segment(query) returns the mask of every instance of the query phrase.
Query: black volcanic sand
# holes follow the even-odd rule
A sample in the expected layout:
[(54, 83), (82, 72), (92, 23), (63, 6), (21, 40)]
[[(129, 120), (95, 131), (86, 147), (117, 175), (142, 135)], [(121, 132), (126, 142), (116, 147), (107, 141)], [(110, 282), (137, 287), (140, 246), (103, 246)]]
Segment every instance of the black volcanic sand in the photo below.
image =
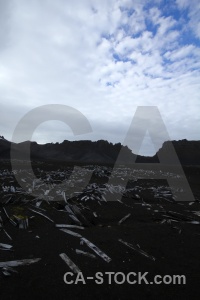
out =
[[(194, 215), (191, 211), (200, 211), (200, 204), (196, 202), (189, 206), (189, 202), (179, 203), (153, 199), (150, 194), (144, 195), (144, 202), (152, 206), (145, 205), (140, 199), (136, 199), (130, 193), (121, 199), (123, 203), (115, 201), (103, 202), (99, 205), (95, 200), (84, 203), (92, 211), (97, 213), (98, 218), (93, 217), (87, 209), (82, 211), (89, 219), (92, 225), (86, 226), (84, 230), (76, 229), (70, 229), (80, 234), (97, 246), (113, 260), (108, 263), (96, 254), (96, 259), (76, 254), (75, 249), (78, 249), (95, 254), (87, 245), (80, 245), (80, 238), (72, 236), (56, 228), (54, 224), (73, 224), (66, 213), (58, 209), (58, 205), (42, 203), (41, 208), (46, 209), (44, 213), (56, 222), (52, 223), (46, 219), (27, 210), (27, 204), (13, 204), (6, 206), (10, 214), (24, 212), (29, 216), (36, 216), (29, 220), (29, 229), (20, 229), (13, 226), (4, 216), (4, 227), (13, 240), (11, 242), (2, 230), (0, 234), (0, 243), (7, 243), (13, 245), (13, 251), (0, 251), (0, 262), (19, 259), (36, 258), (41, 258), (40, 262), (25, 266), (20, 266), (13, 268), (19, 273), (13, 273), (7, 277), (0, 275), (0, 299), (97, 299), (199, 299), (200, 271), (200, 225), (191, 224), (184, 220), (168, 223), (163, 221), (165, 213), (171, 211), (180, 213), (187, 217), (192, 217), (196, 220), (200, 220), (200, 217)], [(108, 284), (108, 277), (105, 272), (122, 272), (126, 275), (130, 272), (149, 272), (146, 278), (151, 282), (155, 275), (186, 275), (186, 285), (144, 284), (116, 284), (112, 276), (112, 284)], [(82, 272), (86, 281), (85, 286), (81, 281), (77, 284), (64, 284), (63, 275), (67, 272), (71, 271), (68, 266), (60, 257), (59, 253), (66, 253)], [(189, 182), (196, 195), (199, 194), (199, 168), (191, 168), (187, 167), (186, 171)], [(155, 257), (155, 261), (129, 248), (118, 241), (120, 239), (132, 244), (139, 244), (142, 250)], [(97, 284), (92, 280), (86, 279), (87, 276), (94, 276), (96, 272), (104, 273), (104, 284)], [(130, 217), (119, 226), (118, 221), (131, 212)], [(122, 197), (115, 194), (116, 199)], [(60, 208), (65, 203), (60, 202)]]

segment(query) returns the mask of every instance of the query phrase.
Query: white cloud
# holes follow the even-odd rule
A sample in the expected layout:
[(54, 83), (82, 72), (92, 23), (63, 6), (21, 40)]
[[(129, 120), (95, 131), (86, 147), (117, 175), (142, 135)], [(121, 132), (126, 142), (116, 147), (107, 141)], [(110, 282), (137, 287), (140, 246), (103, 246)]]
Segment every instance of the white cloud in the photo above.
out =
[(200, 36), (200, 2), (195, 0), (176, 0), (177, 6), (180, 8), (178, 9), (184, 10), (188, 9), (189, 11), (188, 15), (189, 19), (187, 26), (189, 25), (189, 26), (193, 31), (197, 39), (198, 38), (199, 40)]
[(192, 54), (195, 48), (194, 45), (188, 45), (183, 47), (182, 47), (177, 50), (166, 52), (164, 56), (165, 57), (170, 60), (173, 61), (179, 60), (191, 55), (191, 52)]
[[(180, 24), (175, 15), (165, 15), (161, 3), (146, 8), (146, 1), (109, 1), (105, 0), (65, 1), (38, 1), (13, 0), (4, 4), (0, 1), (0, 20), (3, 30), (0, 30), (0, 72), (1, 134), (10, 139), (15, 126), (21, 117), (32, 108), (45, 104), (58, 103), (70, 105), (79, 110), (88, 118), (94, 128), (94, 132), (86, 136), (77, 138), (108, 139), (113, 142), (123, 142), (124, 136), (138, 105), (157, 105), (165, 121), (171, 137), (175, 139), (184, 138), (199, 139), (197, 128), (199, 124), (199, 84), (200, 80), (199, 67), (200, 50), (198, 45), (190, 42), (183, 43), (186, 20)], [(197, 14), (192, 15), (195, 11), (187, 0), (183, 1), (178, 0), (177, 4), (180, 9), (189, 8), (188, 16), (190, 17), (189, 25), (194, 31), (192, 22), (197, 23)], [(44, 124), (43, 129), (38, 128), (36, 136), (40, 142), (52, 140), (50, 127)], [(74, 138), (68, 133), (66, 137), (64, 127), (58, 126), (58, 141), (68, 138)]]

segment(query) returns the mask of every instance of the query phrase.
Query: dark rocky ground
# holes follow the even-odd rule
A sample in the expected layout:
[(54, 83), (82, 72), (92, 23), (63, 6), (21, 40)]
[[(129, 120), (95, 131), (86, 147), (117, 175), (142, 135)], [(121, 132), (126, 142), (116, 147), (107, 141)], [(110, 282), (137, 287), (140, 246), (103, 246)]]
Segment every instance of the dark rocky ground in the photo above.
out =
[[(18, 266), (3, 274), (4, 269), (0, 268), (0, 299), (126, 299), (199, 299), (200, 270), (199, 266), (200, 252), (200, 216), (194, 212), (200, 212), (200, 167), (185, 167), (184, 170), (195, 197), (195, 202), (179, 202), (175, 201), (165, 180), (139, 180), (142, 170), (135, 173), (134, 180), (130, 181), (124, 190), (122, 189), (125, 171), (121, 167), (115, 175), (118, 184), (114, 187), (106, 185), (109, 175), (112, 170), (108, 167), (91, 166), (86, 168), (94, 171), (87, 189), (81, 194), (75, 194), (85, 188), (84, 171), (80, 171), (71, 181), (71, 185), (64, 185), (70, 174), (72, 168), (66, 165), (34, 163), (35, 174), (48, 184), (63, 183), (64, 194), (58, 191), (53, 195), (53, 189), (47, 193), (43, 185), (35, 184), (36, 195), (23, 191), (17, 183), (8, 163), (2, 160), (0, 171), (0, 196), (1, 206), (0, 211), (1, 221), (0, 242), (14, 246), (9, 251), (0, 249), (0, 262), (36, 258), (42, 258), (38, 262), (30, 265)], [(104, 272), (122, 272), (126, 275), (130, 272), (149, 272), (146, 277), (150, 283), (156, 275), (186, 275), (186, 284), (175, 285), (171, 284), (127, 284), (116, 284), (112, 276), (112, 284), (108, 284), (108, 276)], [(85, 244), (81, 244), (81, 238), (61, 231), (54, 224), (64, 224), (79, 225), (69, 215), (65, 206), (71, 209), (80, 222), (84, 229), (68, 228), (72, 231), (80, 234), (99, 248), (112, 260), (108, 263), (100, 257)], [(82, 271), (86, 284), (64, 284), (63, 275), (71, 270), (58, 254), (65, 253)], [(95, 276), (95, 272), (103, 272), (104, 284), (98, 284), (93, 280), (87, 280), (86, 276)], [(10, 218), (17, 223), (28, 219), (28, 228), (20, 229), (18, 223), (15, 227), (9, 220), (5, 213), (4, 208)], [(22, 179), (32, 184), (26, 168), (26, 164), (21, 162), (21, 169)], [(76, 253), (76, 249), (95, 255), (95, 258), (84, 256)], [(119, 239), (131, 244), (134, 249), (120, 242)], [(120, 219), (131, 214), (125, 221), (119, 224)], [(50, 218), (52, 222), (36, 212), (42, 213)], [(88, 201), (80, 199), (88, 195)], [(77, 181), (77, 186), (71, 186)], [(78, 177), (83, 180), (78, 182)]]

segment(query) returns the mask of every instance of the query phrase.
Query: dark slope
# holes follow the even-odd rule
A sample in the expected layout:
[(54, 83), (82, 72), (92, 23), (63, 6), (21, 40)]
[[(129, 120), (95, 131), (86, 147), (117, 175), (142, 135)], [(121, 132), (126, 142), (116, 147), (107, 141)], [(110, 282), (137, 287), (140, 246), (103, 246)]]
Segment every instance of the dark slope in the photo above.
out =
[(0, 138), (0, 160), (1, 158), (5, 159), (9, 159), (10, 157), (10, 152), (11, 142), (10, 142), (3, 138)]
[[(180, 161), (182, 165), (200, 165), (200, 141), (189, 141), (185, 139), (184, 140), (174, 141), (172, 141), (172, 143)], [(161, 149), (159, 149), (159, 150), (153, 158), (156, 159), (160, 153), (164, 155), (166, 160), (169, 161), (171, 160), (171, 156), (170, 143), (168, 142), (164, 142)], [(172, 163), (174, 163), (173, 160)]]
[[(159, 162), (158, 157), (163, 156), (165, 163), (177, 163), (177, 160), (172, 159), (173, 156), (170, 150), (170, 142), (166, 141), (153, 157), (137, 156), (126, 146), (122, 146), (120, 143), (114, 144), (107, 142), (109, 141), (100, 140), (95, 142), (89, 141), (75, 141), (71, 142), (66, 140), (61, 143), (49, 143), (42, 145), (28, 141), (17, 144), (12, 143), (2, 138), (0, 140), (0, 159), (10, 159), (10, 154), (11, 144), (16, 159), (25, 160), (27, 159), (27, 149), (31, 147), (31, 160), (51, 160), (68, 162), (89, 163), (113, 164), (116, 160), (121, 149), (122, 153), (120, 161), (122, 163), (134, 163), (135, 161), (139, 163), (152, 163)], [(175, 151), (182, 165), (200, 165), (200, 141), (193, 141), (182, 140), (178, 141), (172, 141)]]

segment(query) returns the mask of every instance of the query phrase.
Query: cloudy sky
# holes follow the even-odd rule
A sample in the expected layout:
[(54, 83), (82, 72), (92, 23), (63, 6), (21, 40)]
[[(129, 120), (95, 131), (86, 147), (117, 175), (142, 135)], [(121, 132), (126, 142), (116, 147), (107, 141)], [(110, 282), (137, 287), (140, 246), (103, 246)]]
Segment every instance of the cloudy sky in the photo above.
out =
[[(93, 132), (84, 135), (74, 136), (70, 128), (60, 121), (48, 121), (38, 126), (32, 138), (39, 143), (52, 142), (61, 142), (65, 139), (72, 140), (89, 139), (93, 140), (106, 139), (110, 142), (123, 142), (132, 120), (138, 106), (157, 106), (171, 139), (199, 140), (200, 116), (200, 2), (196, 0), (51, 0), (0, 0), (0, 134), (11, 141), (13, 132), (20, 119), (32, 109), (45, 104), (65, 104), (78, 110), (87, 117), (92, 127)], [(147, 133), (146, 138), (140, 149), (140, 154), (153, 155), (157, 149), (150, 143), (150, 138)]]

